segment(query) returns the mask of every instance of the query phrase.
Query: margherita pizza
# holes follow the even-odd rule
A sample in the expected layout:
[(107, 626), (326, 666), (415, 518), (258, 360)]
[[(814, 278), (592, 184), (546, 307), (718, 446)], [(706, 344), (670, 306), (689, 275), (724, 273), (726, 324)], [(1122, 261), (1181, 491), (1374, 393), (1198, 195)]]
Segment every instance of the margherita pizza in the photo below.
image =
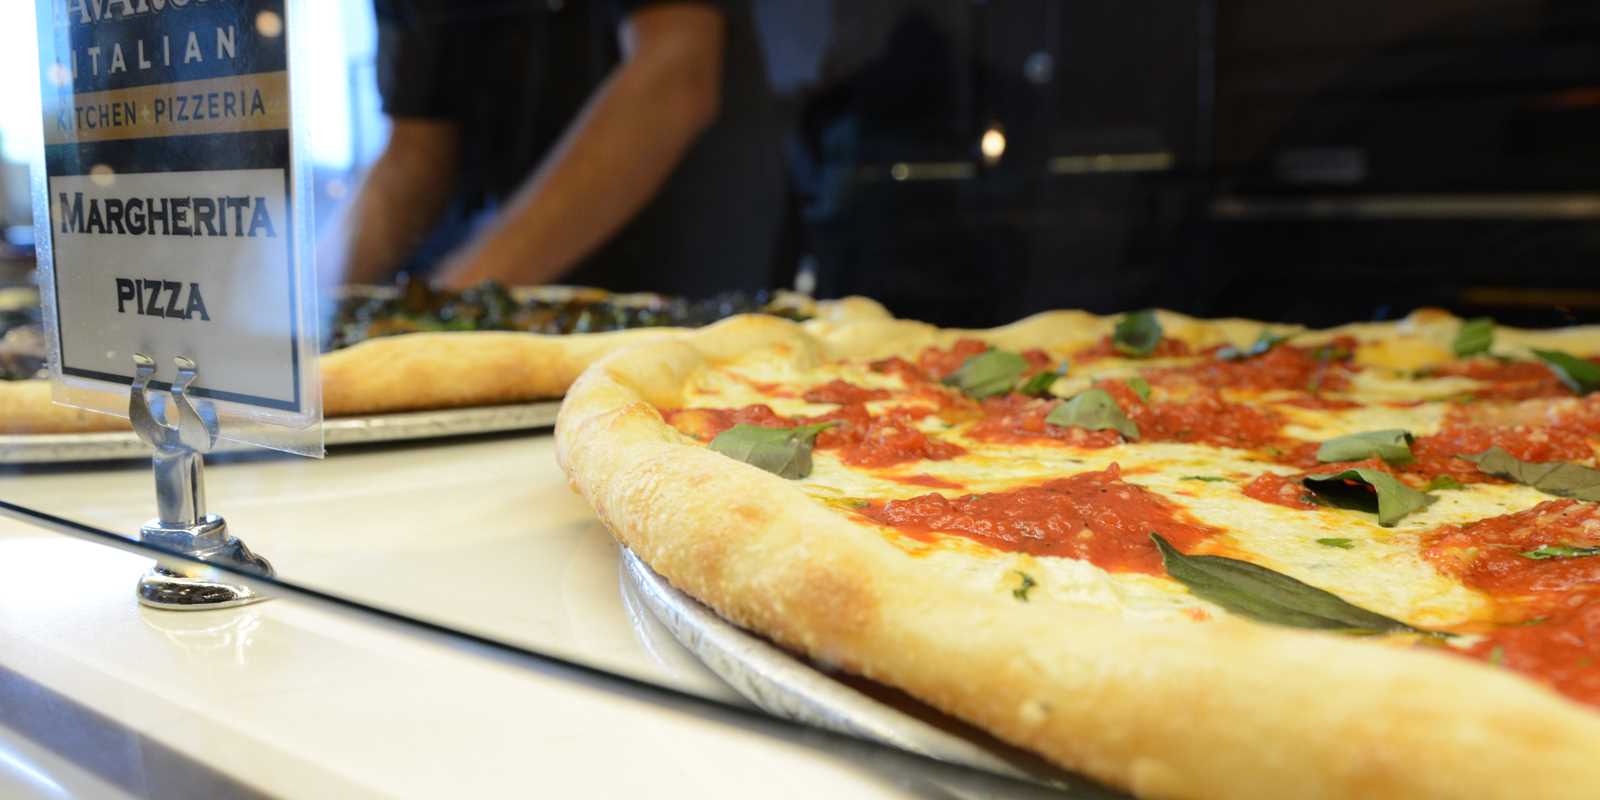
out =
[(587, 371), (568, 393), (556, 431), (563, 468), (615, 535), (669, 580), (731, 619), (823, 664), (873, 678), (1101, 781), (1150, 797), (1592, 797), (1600, 794), (1593, 764), (1600, 736), (1600, 472), (1593, 468), (1600, 429), (1600, 329), (1524, 331), (1422, 311), (1403, 321), (1319, 330), (1146, 311), (1114, 318), (1056, 311), (990, 331), (946, 331), (907, 321), (861, 322), (814, 335), (781, 320), (738, 317), (684, 337), (614, 353)]
[[(651, 294), (614, 295), (592, 288), (534, 287), (512, 290), (490, 283), (461, 292), (440, 291), (415, 280), (396, 287), (355, 287), (339, 302), (327, 327), (321, 363), (324, 414), (339, 416), (512, 403), (558, 398), (585, 367), (612, 350), (647, 340), (670, 337), (734, 314), (758, 312), (824, 326), (841, 320), (887, 318), (887, 313), (873, 301), (858, 297), (820, 303), (793, 293), (734, 294), (694, 301)], [(37, 296), (29, 289), (0, 291), (0, 433), (57, 433), (127, 429), (127, 420), (52, 404), (46, 368), (47, 343), (39, 317)]]

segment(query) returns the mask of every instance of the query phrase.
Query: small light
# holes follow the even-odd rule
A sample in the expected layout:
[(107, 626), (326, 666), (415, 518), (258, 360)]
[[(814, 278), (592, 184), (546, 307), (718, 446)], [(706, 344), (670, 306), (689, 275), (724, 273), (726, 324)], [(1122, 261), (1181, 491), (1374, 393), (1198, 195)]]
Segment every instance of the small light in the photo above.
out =
[(89, 177), (92, 183), (100, 187), (107, 187), (112, 186), (115, 182), (115, 172), (110, 166), (102, 163), (94, 165), (89, 172)]
[(991, 166), (997, 163), (1002, 157), (1006, 148), (1006, 139), (999, 125), (992, 125), (983, 134), (980, 141), (980, 151), (986, 164)]
[(910, 169), (908, 165), (903, 163), (896, 163), (891, 166), (890, 173), (891, 177), (896, 181), (904, 181), (910, 176)]
[(281, 35), (283, 26), (282, 18), (273, 11), (265, 10), (257, 14), (255, 23), (258, 33), (267, 38), (275, 38)]
[(54, 85), (62, 87), (70, 86), (72, 77), (70, 69), (66, 66), (59, 63), (55, 63), (50, 66), (48, 72), (50, 80)]

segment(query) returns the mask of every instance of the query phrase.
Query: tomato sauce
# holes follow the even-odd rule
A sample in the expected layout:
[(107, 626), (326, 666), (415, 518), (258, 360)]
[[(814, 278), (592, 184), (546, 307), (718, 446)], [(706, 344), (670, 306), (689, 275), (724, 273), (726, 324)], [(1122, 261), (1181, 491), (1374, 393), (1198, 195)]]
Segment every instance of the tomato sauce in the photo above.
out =
[(1245, 495), (1257, 500), (1296, 509), (1312, 509), (1318, 506), (1308, 499), (1311, 495), (1301, 482), (1304, 474), (1281, 475), (1273, 473), (1263, 473), (1251, 481), (1242, 490)]
[(1495, 602), (1494, 627), (1484, 633), (1486, 638), (1472, 647), (1468, 653), (1531, 676), (1580, 701), (1600, 706), (1600, 557), (1533, 559), (1520, 554), (1544, 546), (1600, 547), (1600, 506), (1567, 499), (1548, 501), (1526, 510), (1464, 524), (1444, 526), (1426, 535), (1422, 555), (1439, 570), (1490, 596)]
[(923, 409), (892, 408), (874, 416), (862, 403), (851, 403), (819, 416), (789, 418), (776, 414), (769, 406), (758, 404), (734, 409), (720, 408), (676, 409), (662, 412), (667, 423), (706, 442), (739, 423), (772, 427), (790, 427), (833, 421), (842, 423), (819, 433), (815, 445), (818, 450), (839, 450), (841, 460), (853, 466), (882, 467), (918, 460), (948, 460), (966, 452), (959, 445), (929, 438), (915, 427), (916, 420), (929, 413)]
[(963, 489), (963, 485), (927, 474), (917, 474), (908, 476), (900, 476), (892, 478), (895, 482), (910, 485), (924, 486), (932, 488), (953, 489)]
[[(1106, 336), (1094, 345), (1074, 353), (1069, 360), (1073, 362), (1087, 362), (1107, 358), (1129, 358), (1129, 356), (1117, 349), (1111, 336)], [(1179, 339), (1164, 337), (1159, 340), (1153, 351), (1146, 358), (1186, 357), (1194, 353), (1187, 343)]]
[(850, 404), (886, 399), (892, 395), (887, 390), (862, 387), (839, 379), (835, 379), (825, 384), (811, 388), (804, 393), (803, 398), (806, 402), (815, 403)]
[[(1140, 441), (1203, 443), (1246, 449), (1261, 448), (1282, 442), (1282, 418), (1271, 410), (1227, 402), (1214, 392), (1202, 392), (1190, 400), (1179, 402), (1146, 402), (1125, 381), (1113, 380), (1096, 384), (1114, 398), (1127, 416), (1139, 427)], [(1089, 431), (1081, 428), (1057, 426), (1044, 421), (1059, 402), (1011, 395), (985, 400), (981, 407), (984, 418), (967, 431), (966, 436), (983, 441), (1016, 442), (1051, 440), (1078, 447), (1099, 448), (1115, 446), (1123, 441), (1120, 434), (1112, 430)]]
[(1280, 344), (1261, 355), (1235, 361), (1212, 359), (1197, 364), (1146, 370), (1146, 377), (1153, 384), (1196, 384), (1213, 389), (1292, 390), (1305, 392), (1338, 391), (1349, 388), (1351, 375), (1360, 369), (1348, 361), (1321, 355), (1330, 349), (1354, 352), (1356, 345), (1354, 338), (1340, 337), (1326, 345), (1310, 348)]
[(1549, 397), (1568, 397), (1575, 394), (1560, 381), (1553, 371), (1541, 362), (1509, 362), (1486, 358), (1475, 358), (1441, 365), (1429, 371), (1433, 376), (1467, 377), (1487, 384), (1474, 390), (1473, 395), (1481, 399), (1507, 401)]
[(1104, 471), (1088, 472), (1010, 491), (950, 498), (935, 493), (908, 499), (872, 503), (857, 512), (873, 521), (930, 541), (938, 534), (957, 535), (1003, 551), (1081, 559), (1113, 572), (1136, 572), (1164, 575), (1161, 558), (1149, 536), (1156, 531), (1181, 550), (1188, 550), (1220, 531), (1190, 519), (1182, 510), (1145, 488), (1122, 481), (1119, 467), (1114, 464)]

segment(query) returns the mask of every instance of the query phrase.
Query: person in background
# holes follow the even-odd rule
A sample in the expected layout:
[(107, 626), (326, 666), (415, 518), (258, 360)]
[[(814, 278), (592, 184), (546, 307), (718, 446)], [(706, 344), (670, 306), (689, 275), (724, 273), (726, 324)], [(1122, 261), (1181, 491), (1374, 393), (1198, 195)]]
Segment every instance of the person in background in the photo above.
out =
[(792, 277), (781, 128), (747, 3), (728, 0), (375, 0), (379, 31), (379, 89), (392, 129), (387, 146), (372, 166), (332, 237), (324, 241), (322, 272), (343, 283), (374, 283), (405, 270), (457, 290), (489, 279), (512, 285), (552, 282), (696, 296), (771, 288)]

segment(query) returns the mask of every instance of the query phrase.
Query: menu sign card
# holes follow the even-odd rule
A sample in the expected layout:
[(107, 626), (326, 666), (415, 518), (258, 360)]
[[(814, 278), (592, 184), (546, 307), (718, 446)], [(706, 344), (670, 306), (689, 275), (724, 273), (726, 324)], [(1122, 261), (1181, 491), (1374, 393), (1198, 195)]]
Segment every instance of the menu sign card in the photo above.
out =
[(315, 395), (314, 286), (297, 237), (307, 237), (296, 203), (289, 71), (288, 20), (285, 0), (38, 0), (47, 219), (37, 220), (56, 347), (55, 377), (66, 385), (118, 394), (124, 407), (135, 351), (153, 356), (159, 365), (156, 388), (166, 388), (177, 356), (192, 358), (200, 367), (193, 394), (258, 422), (303, 427), (321, 418)]

